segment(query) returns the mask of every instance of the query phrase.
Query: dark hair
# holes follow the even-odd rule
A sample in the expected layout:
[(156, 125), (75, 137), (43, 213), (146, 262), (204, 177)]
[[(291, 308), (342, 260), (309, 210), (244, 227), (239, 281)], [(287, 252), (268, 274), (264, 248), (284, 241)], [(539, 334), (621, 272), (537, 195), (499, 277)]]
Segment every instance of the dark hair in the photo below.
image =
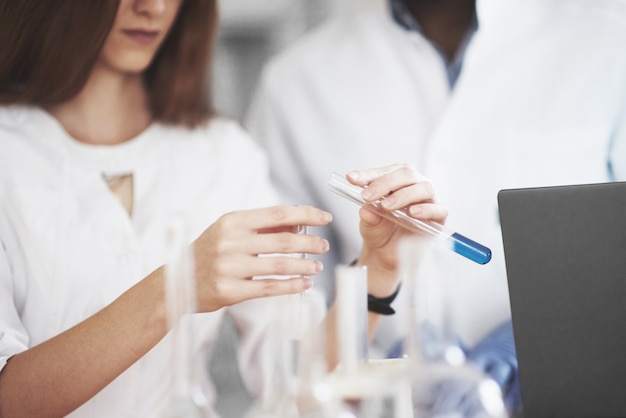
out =
[[(0, 104), (31, 104), (43, 106), (63, 103), (79, 93), (86, 83), (114, 21), (120, 0), (0, 0)], [(209, 119), (213, 113), (210, 90), (210, 66), (217, 19), (216, 0), (183, 0), (176, 21), (154, 59), (143, 75), (154, 119), (166, 123), (195, 126)]]

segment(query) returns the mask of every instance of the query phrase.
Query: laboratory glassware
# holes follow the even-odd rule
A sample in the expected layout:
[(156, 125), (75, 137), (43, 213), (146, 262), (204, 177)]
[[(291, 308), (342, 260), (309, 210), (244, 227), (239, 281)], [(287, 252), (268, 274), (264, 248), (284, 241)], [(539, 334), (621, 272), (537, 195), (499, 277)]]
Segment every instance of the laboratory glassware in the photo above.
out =
[[(263, 393), (248, 412), (245, 418), (337, 418), (337, 404), (326, 382), (327, 370), (325, 359), (325, 336), (323, 326), (325, 310), (323, 297), (315, 292), (306, 291), (298, 294), (271, 297), (272, 321), (263, 342), (260, 355), (265, 378)], [(308, 226), (299, 226), (296, 232), (305, 235), (309, 233)], [(305, 253), (295, 253), (288, 256), (296, 258), (307, 258)], [(283, 276), (287, 279), (295, 276)]]
[(339, 363), (334, 371), (329, 377), (330, 386), (334, 394), (340, 401), (343, 416), (363, 418), (410, 418), (410, 388), (406, 365), (403, 359), (375, 360), (368, 359), (367, 267), (362, 266), (337, 266), (336, 271), (336, 293), (338, 356)]
[(383, 208), (380, 201), (368, 202), (360, 195), (364, 188), (352, 184), (347, 181), (345, 177), (337, 173), (332, 173), (327, 185), (328, 189), (345, 198), (357, 204), (370, 210), (408, 230), (420, 234), (428, 234), (439, 239), (448, 246), (450, 250), (479, 264), (487, 264), (491, 259), (491, 250), (487, 247), (457, 232), (447, 230), (444, 226), (435, 222), (424, 221), (411, 217), (403, 210), (397, 210), (389, 211)]
[(196, 364), (194, 345), (193, 319), (192, 314), (196, 312), (194, 259), (192, 249), (186, 242), (186, 226), (181, 217), (176, 217), (170, 226), (168, 239), (170, 251), (170, 259), (165, 268), (165, 286), (167, 317), (169, 332), (164, 341), (170, 344), (172, 356), (171, 363), (174, 370), (173, 386), (165, 400), (165, 405), (161, 412), (161, 418), (209, 418), (213, 416), (212, 410), (207, 397), (204, 392), (202, 382), (206, 375), (203, 362)]
[(474, 418), (504, 418), (508, 417), (504, 404), (500, 387), (481, 370), (466, 360), (461, 338), (462, 332), (459, 319), (462, 313), (454, 302), (464, 295), (456, 294), (455, 282), (463, 273), (465, 260), (451, 256), (450, 252), (437, 245), (424, 245), (424, 239), (416, 236), (402, 239), (399, 245), (399, 274), (404, 283), (403, 289), (405, 293), (407, 334), (405, 352), (411, 362), (411, 387), (414, 418), (437, 418), (441, 417)]

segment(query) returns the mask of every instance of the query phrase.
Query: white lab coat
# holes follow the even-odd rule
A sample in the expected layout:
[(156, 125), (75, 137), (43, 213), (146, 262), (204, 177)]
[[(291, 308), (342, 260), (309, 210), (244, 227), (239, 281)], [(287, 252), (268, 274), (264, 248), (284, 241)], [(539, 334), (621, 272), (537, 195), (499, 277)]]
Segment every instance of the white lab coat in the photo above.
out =
[[(333, 212), (331, 244), (344, 264), (359, 254), (357, 207), (325, 189), (330, 173), (402, 162), (412, 163), (433, 182), (439, 201), (448, 205), (450, 211), (447, 226), (492, 248), (493, 260), (483, 267), (467, 261), (458, 283), (457, 326), (465, 342), (471, 345), (510, 314), (503, 252), (499, 227), (496, 196), (501, 188), (599, 182), (626, 178), (626, 48), (626, 4), (619, 0), (594, 1), (580, 0), (478, 0), (479, 27), (466, 52), (463, 69), (453, 93), (448, 86), (444, 64), (435, 49), (419, 34), (409, 33), (394, 23), (385, 7), (331, 22), (288, 49), (267, 66), (248, 122), (252, 134), (263, 142), (270, 155), (274, 179), (288, 198), (298, 202), (309, 202)], [(382, 328), (394, 325), (390, 319)]]
[[(278, 201), (268, 179), (267, 160), (257, 145), (234, 123), (219, 118), (196, 130), (154, 124), (132, 140), (115, 146), (93, 146), (80, 143), (70, 138), (58, 122), (45, 112), (36, 108), (4, 107), (0, 109), (0, 286), (0, 370), (10, 356), (49, 339), (98, 311), (156, 268), (166, 263), (171, 253), (167, 237), (168, 228), (176, 218), (186, 219), (189, 243), (221, 215), (232, 210), (268, 206)], [(171, 390), (175, 366), (171, 352), (171, 333), (142, 358), (71, 415), (78, 417), (156, 417)], [(271, 301), (255, 300), (218, 311), (194, 316), (193, 355), (201, 376), (204, 372), (209, 347), (215, 340), (223, 316), (228, 310), (240, 330), (239, 358), (244, 377), (252, 390), (258, 390), (260, 381), (258, 347), (272, 317)], [(135, 201), (131, 219), (102, 179), (102, 173), (114, 174), (133, 172)], [(214, 396), (210, 383), (205, 381), (207, 394)]]

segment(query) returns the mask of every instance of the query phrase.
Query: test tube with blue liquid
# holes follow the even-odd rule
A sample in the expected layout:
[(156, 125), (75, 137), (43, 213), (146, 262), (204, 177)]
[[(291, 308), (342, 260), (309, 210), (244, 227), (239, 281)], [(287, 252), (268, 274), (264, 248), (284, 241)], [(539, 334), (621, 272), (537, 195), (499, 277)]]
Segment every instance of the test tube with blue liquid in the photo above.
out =
[(452, 251), (476, 263), (483, 265), (488, 263), (491, 259), (491, 250), (487, 247), (457, 232), (449, 231), (442, 225), (436, 222), (419, 220), (408, 215), (405, 210), (396, 210), (390, 211), (383, 208), (381, 201), (367, 202), (361, 195), (363, 188), (348, 182), (345, 177), (337, 173), (333, 173), (327, 184), (328, 189), (345, 198), (359, 205), (368, 209), (410, 231), (421, 234), (426, 233), (443, 240), (449, 247)]

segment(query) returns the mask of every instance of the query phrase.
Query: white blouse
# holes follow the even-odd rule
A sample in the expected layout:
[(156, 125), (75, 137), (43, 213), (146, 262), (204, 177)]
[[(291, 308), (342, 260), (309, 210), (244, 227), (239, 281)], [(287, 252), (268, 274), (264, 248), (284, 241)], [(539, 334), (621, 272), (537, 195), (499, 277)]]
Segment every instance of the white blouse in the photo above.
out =
[[(38, 108), (13, 106), (0, 109), (0, 371), (11, 356), (49, 339), (100, 310), (156, 268), (164, 264), (168, 253), (166, 230), (175, 217), (183, 216), (187, 223), (189, 243), (222, 214), (234, 210), (271, 205), (278, 201), (268, 180), (266, 157), (237, 124), (218, 118), (195, 130), (154, 124), (130, 141), (114, 146), (85, 145), (71, 138), (54, 118)], [(171, 340), (166, 337), (152, 350), (88, 402), (70, 416), (145, 417), (157, 415), (173, 378), (170, 348)], [(240, 331), (239, 357), (244, 377), (253, 390), (261, 380), (258, 370), (257, 348), (270, 317), (267, 300), (253, 300), (228, 309)], [(194, 353), (201, 358), (215, 339), (225, 309), (213, 313), (196, 315)], [(131, 218), (109, 188), (102, 176), (132, 172), (134, 184), (133, 214)], [(207, 361), (198, 361), (198, 367), (203, 367)]]

